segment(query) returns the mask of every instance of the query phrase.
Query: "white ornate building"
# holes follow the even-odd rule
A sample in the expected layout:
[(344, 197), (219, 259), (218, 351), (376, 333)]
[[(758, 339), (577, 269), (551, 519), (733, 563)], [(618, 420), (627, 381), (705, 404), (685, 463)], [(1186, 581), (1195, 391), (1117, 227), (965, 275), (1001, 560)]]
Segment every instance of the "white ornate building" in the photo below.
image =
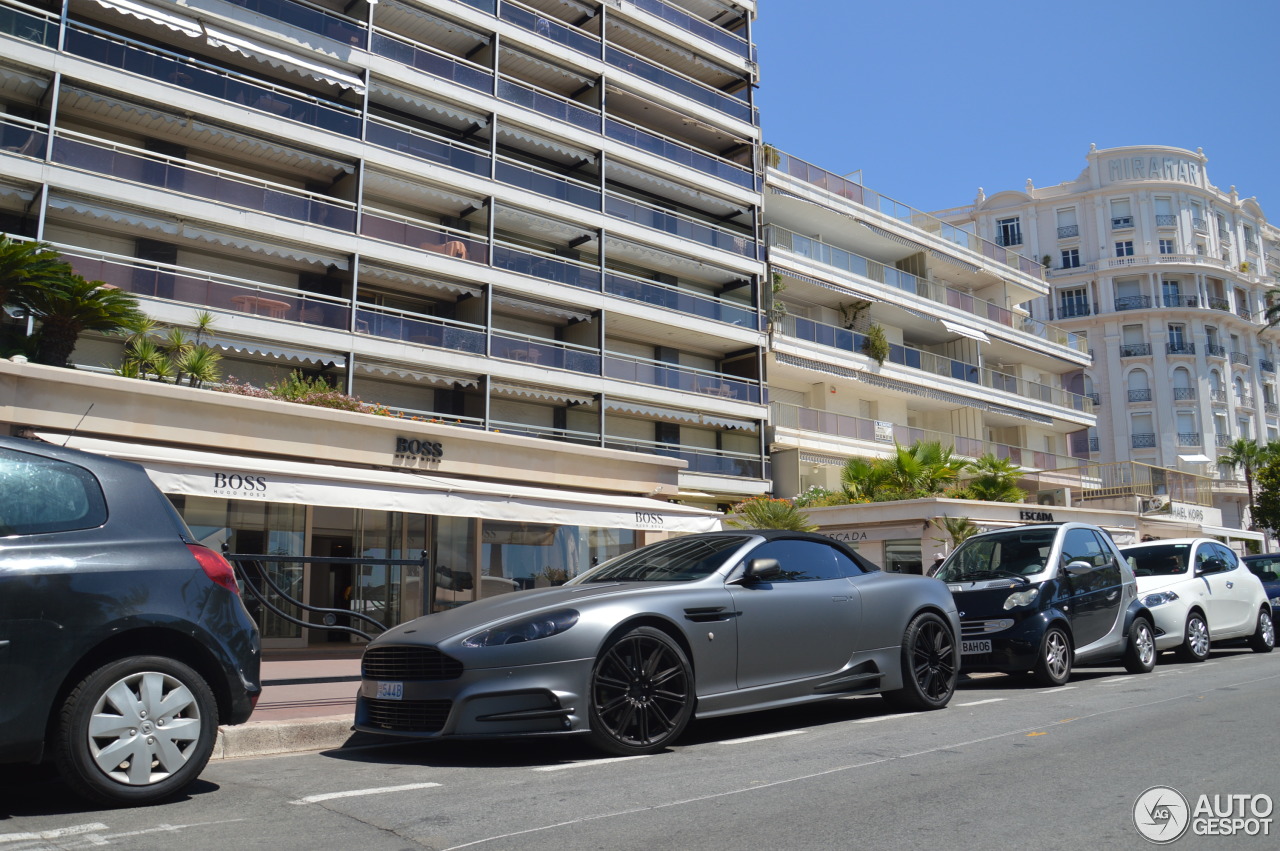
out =
[(1242, 198), (1234, 185), (1224, 191), (1209, 181), (1205, 153), (1156, 145), (1089, 150), (1086, 167), (1076, 179), (1053, 186), (980, 194), (973, 205), (937, 213), (946, 221), (976, 228), (977, 233), (1036, 258), (1045, 264), (1051, 292), (1031, 304), (1032, 316), (1087, 336), (1093, 362), (1070, 381), (1076, 391), (1092, 396), (1098, 406), (1098, 426), (1072, 435), (1071, 454), (1101, 462), (1132, 460), (1161, 467), (1206, 473), (1218, 479), (1214, 501), (1227, 525), (1240, 525), (1244, 494), (1237, 471), (1217, 467), (1216, 459), (1236, 437), (1264, 442), (1280, 438), (1280, 394), (1277, 390), (1277, 332), (1266, 328), (1267, 291), (1276, 287), (1278, 233), (1254, 198)]

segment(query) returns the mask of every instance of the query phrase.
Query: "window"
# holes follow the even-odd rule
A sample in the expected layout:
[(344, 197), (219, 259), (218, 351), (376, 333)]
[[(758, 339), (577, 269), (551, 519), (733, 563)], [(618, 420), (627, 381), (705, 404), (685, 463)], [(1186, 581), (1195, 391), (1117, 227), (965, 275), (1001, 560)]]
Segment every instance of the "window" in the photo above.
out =
[(1172, 351), (1179, 351), (1184, 348), (1187, 340), (1186, 333), (1186, 326), (1182, 324), (1170, 324), (1168, 327), (1168, 342)]
[(1020, 228), (1020, 220), (1017, 216), (1012, 218), (998, 219), (996, 223), (998, 235), (998, 243), (1005, 246), (1022, 245), (1022, 238)]
[(1061, 250), (1061, 268), (1067, 269), (1070, 268), (1078, 268), (1080, 264), (1079, 248), (1071, 248)]
[(1111, 223), (1112, 229), (1125, 229), (1133, 227), (1133, 219), (1131, 213), (1130, 203), (1128, 199), (1114, 199), (1110, 202), (1111, 210)]
[(785, 540), (766, 541), (750, 552), (746, 559), (775, 558), (783, 572), (778, 581), (809, 581), (839, 579), (844, 575), (841, 565), (837, 564), (834, 549), (827, 545), (811, 541)]
[(1075, 238), (1079, 236), (1079, 228), (1077, 223), (1076, 212), (1075, 208), (1060, 209), (1056, 211), (1057, 223), (1057, 234), (1059, 239)]
[(1115, 241), (1115, 257), (1128, 257), (1134, 255), (1133, 240)]
[(1175, 280), (1164, 280), (1161, 282), (1163, 302), (1165, 307), (1178, 307), (1183, 305), (1183, 302), (1180, 291), (1180, 283)]
[(1167, 255), (1176, 253), (1176, 241), (1173, 239), (1163, 239), (1159, 239), (1159, 253), (1163, 255)]
[(0, 449), (0, 535), (22, 535), (43, 534), (95, 528), (106, 521), (105, 500), (97, 479), (86, 469), (69, 463), (16, 451)]
[(1091, 529), (1069, 529), (1064, 536), (1062, 548), (1062, 557), (1064, 565), (1073, 561), (1084, 561), (1095, 567), (1099, 567), (1107, 563), (1112, 558)]
[(1089, 308), (1086, 289), (1082, 287), (1060, 291), (1060, 315), (1064, 318), (1083, 316), (1089, 315)]

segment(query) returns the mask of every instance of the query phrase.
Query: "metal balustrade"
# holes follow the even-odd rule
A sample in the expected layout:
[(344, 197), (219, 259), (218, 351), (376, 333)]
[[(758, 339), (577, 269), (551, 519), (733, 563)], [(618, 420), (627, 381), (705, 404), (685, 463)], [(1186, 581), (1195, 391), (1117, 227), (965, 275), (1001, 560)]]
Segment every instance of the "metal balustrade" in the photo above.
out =
[(1156, 219), (1156, 223), (1157, 227), (1172, 227), (1177, 225), (1177, 216), (1169, 214), (1157, 214)]
[(611, 66), (636, 75), (665, 89), (735, 118), (755, 124), (755, 109), (747, 102), (739, 97), (721, 92), (689, 77), (654, 64), (624, 49), (611, 45), (606, 45), (605, 60)]
[(1192, 401), (1197, 399), (1197, 388), (1191, 387), (1173, 387), (1173, 397), (1174, 401)]
[(1131, 448), (1154, 448), (1156, 445), (1156, 435), (1153, 433), (1135, 433), (1131, 435)]
[(1198, 447), (1202, 445), (1201, 434), (1195, 433), (1179, 432), (1177, 435), (1177, 442), (1179, 447)]
[(758, 180), (750, 168), (715, 156), (654, 132), (615, 118), (606, 118), (604, 124), (605, 135), (612, 139), (694, 169), (708, 175), (722, 179), (744, 188), (754, 188)]
[(553, 18), (507, 0), (503, 0), (499, 4), (497, 13), (499, 18), (565, 47), (598, 59), (602, 51), (602, 43), (600, 39), (588, 33), (562, 23)]
[(750, 44), (743, 38), (723, 28), (659, 0), (632, 0), (633, 5), (659, 17), (665, 21), (714, 43), (733, 52), (743, 58), (751, 58), (753, 52)]
[(1166, 343), (1166, 354), (1173, 355), (1194, 355), (1196, 351), (1195, 342), (1177, 341), (1171, 341)]
[(1250, 363), (1250, 357), (1246, 352), (1232, 351), (1229, 354), (1229, 359), (1232, 364), (1247, 365)]
[(324, 9), (294, 0), (225, 0), (256, 13), (345, 44), (363, 46), (367, 37), (367, 31), (363, 23)]
[(761, 402), (762, 390), (759, 382), (727, 374), (681, 366), (672, 363), (614, 353), (606, 352), (604, 359), (604, 374), (607, 378), (675, 389), (721, 398), (756, 403)]
[(1226, 351), (1225, 347), (1219, 344), (1207, 343), (1205, 346), (1205, 352), (1206, 356), (1220, 358), (1226, 358)]
[(1152, 348), (1150, 343), (1137, 343), (1135, 344), (1121, 344), (1119, 352), (1120, 357), (1131, 357), (1150, 356), (1152, 352)]
[(1132, 403), (1137, 402), (1148, 402), (1152, 401), (1152, 391), (1149, 389), (1128, 389), (1128, 401)]
[(1122, 311), (1151, 308), (1152, 306), (1152, 300), (1150, 296), (1144, 295), (1139, 295), (1135, 296), (1124, 296), (1115, 298), (1115, 311)]
[(493, 94), (495, 89), (495, 76), (493, 72), (473, 63), (462, 61), (433, 48), (375, 28), (370, 41), (370, 51), (375, 54), (443, 80), (449, 81), (477, 91)]
[(1074, 238), (1079, 236), (1079, 225), (1069, 225), (1067, 226), (1061, 226), (1057, 228), (1057, 235), (1058, 239)]

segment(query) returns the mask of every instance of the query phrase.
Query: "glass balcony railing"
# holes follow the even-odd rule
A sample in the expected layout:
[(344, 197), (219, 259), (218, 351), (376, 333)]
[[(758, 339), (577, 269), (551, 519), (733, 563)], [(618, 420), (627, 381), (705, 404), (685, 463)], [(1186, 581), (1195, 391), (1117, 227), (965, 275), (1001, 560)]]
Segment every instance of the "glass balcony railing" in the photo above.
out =
[(482, 327), (440, 318), (389, 309), (361, 306), (356, 308), (354, 330), (358, 333), (420, 345), (440, 348), (477, 355), (484, 355), (486, 351), (486, 335)]
[(597, 292), (601, 291), (601, 273), (599, 267), (589, 265), (520, 247), (497, 243), (493, 246), (493, 266), (514, 273), (528, 275), (566, 285)]
[(605, 133), (608, 137), (704, 173), (749, 189), (756, 186), (756, 176), (749, 168), (713, 156), (631, 124), (611, 118), (605, 120)]
[(759, 312), (750, 307), (690, 292), (679, 288), (642, 280), (608, 271), (604, 279), (606, 292), (614, 296), (657, 306), (689, 315), (759, 330), (762, 326), (762, 318)]
[(45, 125), (8, 115), (0, 115), (0, 153), (44, 159), (47, 148), (48, 133)]
[(514, 334), (508, 331), (495, 330), (492, 335), (491, 353), (493, 357), (527, 363), (542, 368), (553, 368), (591, 375), (600, 375), (602, 359), (599, 350), (532, 336)]
[(687, 462), (687, 472), (757, 479), (767, 477), (767, 465), (756, 455), (663, 443), (611, 437), (605, 437), (605, 448), (645, 453), (680, 459)]
[(29, 8), (20, 9), (6, 4), (0, 6), (0, 32), (43, 46), (55, 46), (57, 42), (59, 24), (58, 17)]
[(756, 258), (758, 249), (754, 238), (747, 234), (736, 233), (722, 229), (661, 209), (610, 193), (605, 199), (605, 211), (607, 215), (750, 258)]
[(734, 33), (659, 0), (633, 0), (634, 5), (656, 16), (669, 23), (703, 38), (744, 58), (751, 58), (751, 48), (747, 41)]
[(614, 46), (607, 46), (605, 52), (606, 62), (612, 66), (631, 73), (675, 93), (689, 98), (703, 105), (741, 120), (755, 124), (755, 111), (749, 103), (735, 96), (726, 94), (687, 77), (659, 67), (629, 52)]
[(1043, 279), (1044, 268), (1040, 263), (1009, 250), (964, 229), (947, 223), (935, 217), (873, 191), (850, 179), (830, 172), (787, 154), (775, 151), (779, 171), (861, 205), (865, 206), (897, 219), (913, 227), (939, 237), (995, 261), (1019, 270), (1039, 280)]
[(459, 60), (424, 45), (391, 35), (376, 28), (372, 35), (370, 49), (374, 53), (443, 80), (447, 80), (480, 92), (494, 93), (494, 74), (476, 65)]
[(496, 165), (496, 178), (503, 183), (592, 210), (599, 210), (601, 203), (601, 192), (589, 185), (550, 173), (543, 170), (505, 160), (499, 160)]
[(565, 47), (595, 58), (600, 58), (603, 44), (599, 39), (573, 27), (568, 26), (553, 18), (539, 14), (525, 7), (503, 0), (498, 9), (499, 18)]
[(285, 288), (271, 287), (253, 282), (179, 267), (90, 252), (71, 247), (59, 246), (63, 256), (80, 275), (90, 280), (99, 280), (137, 296), (183, 303), (196, 308), (232, 311), (345, 331), (349, 329), (350, 311), (349, 302)]
[(197, 198), (347, 232), (354, 231), (355, 219), (354, 205), (267, 183), (205, 167), (197, 168), (188, 163), (130, 149), (70, 138), (60, 132), (54, 139), (53, 162)]
[(342, 43), (363, 47), (366, 39), (366, 29), (356, 21), (308, 4), (289, 0), (226, 0), (231, 3), (262, 15)]
[(491, 419), (490, 424), (491, 429), (506, 434), (511, 434), (589, 446), (599, 446), (601, 441), (601, 436), (597, 433), (508, 421)]
[[(1027, 381), (1008, 374), (901, 345), (891, 344), (888, 362), (934, 375), (980, 385), (987, 388), (1079, 411), (1092, 412), (1093, 406), (1090, 397), (1046, 385)], [(862, 353), (867, 341), (865, 335), (846, 329), (788, 315), (775, 325), (783, 335), (852, 353)]]
[(358, 111), (339, 104), (295, 92), (210, 64), (143, 47), (129, 40), (74, 25), (66, 30), (65, 50), (70, 54), (215, 98), (350, 137), (359, 137), (361, 121)]
[(1087, 352), (1087, 339), (1073, 332), (1021, 315), (1000, 306), (828, 244), (775, 226), (767, 228), (766, 238), (769, 245), (783, 249), (847, 273), (912, 294), (1033, 335), (1050, 342), (1082, 352)]
[(714, 397), (757, 403), (761, 401), (760, 383), (725, 374), (691, 368), (654, 360), (607, 353), (604, 362), (605, 376), (609, 378), (703, 394)]
[(420, 160), (446, 166), (477, 175), (486, 176), (490, 173), (490, 159), (488, 155), (455, 143), (435, 137), (422, 131), (401, 126), (383, 119), (370, 119), (366, 125), (366, 141), (373, 145), (406, 154)]
[(362, 236), (441, 254), (451, 257), (483, 264), (488, 263), (489, 249), (485, 241), (475, 239), (468, 233), (388, 213), (379, 212), (366, 209), (361, 219), (360, 232)]
[(503, 100), (524, 107), (584, 129), (597, 133), (601, 132), (602, 120), (600, 113), (561, 96), (517, 82), (507, 77), (500, 77), (497, 82), (497, 96)]

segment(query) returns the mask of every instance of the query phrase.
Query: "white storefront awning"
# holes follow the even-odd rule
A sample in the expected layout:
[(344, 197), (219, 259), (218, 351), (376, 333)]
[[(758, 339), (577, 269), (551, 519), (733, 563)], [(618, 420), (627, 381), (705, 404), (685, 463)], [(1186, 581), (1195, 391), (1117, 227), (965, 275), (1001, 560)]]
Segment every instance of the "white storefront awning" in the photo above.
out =
[(1235, 528), (1201, 524), (1201, 529), (1205, 535), (1218, 536), (1233, 539), (1251, 540), (1261, 542), (1265, 540), (1264, 534), (1260, 532)]
[[(163, 493), (336, 507), (358, 506), (368, 509), (539, 523), (675, 532), (703, 532), (721, 529), (721, 513), (641, 497), (593, 493), (302, 462), (229, 455), (77, 436), (38, 434), (41, 440), (141, 464)], [(244, 488), (245, 477), (253, 477), (253, 489)]]

